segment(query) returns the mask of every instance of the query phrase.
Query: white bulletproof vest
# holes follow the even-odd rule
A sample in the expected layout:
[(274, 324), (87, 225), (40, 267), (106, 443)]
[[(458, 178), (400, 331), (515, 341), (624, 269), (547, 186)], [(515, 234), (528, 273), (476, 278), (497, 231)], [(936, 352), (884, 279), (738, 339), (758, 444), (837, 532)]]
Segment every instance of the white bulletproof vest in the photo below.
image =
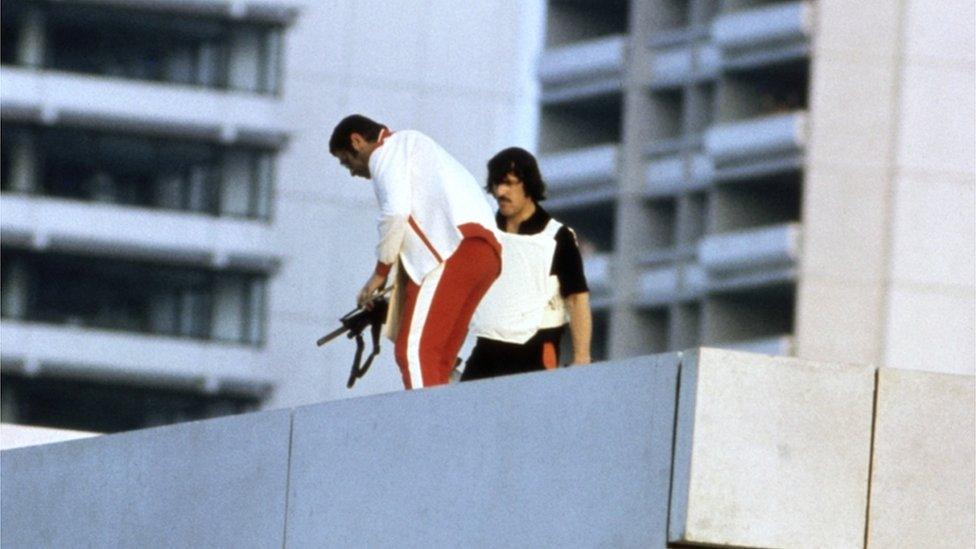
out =
[(518, 344), (524, 343), (540, 329), (560, 326), (566, 323), (565, 307), (559, 292), (558, 278), (550, 273), (556, 246), (555, 236), (562, 225), (551, 218), (542, 232), (532, 235), (524, 235), (501, 232), (497, 235), (502, 247), (502, 271), (480, 303), (471, 322), (471, 330), (476, 336)]

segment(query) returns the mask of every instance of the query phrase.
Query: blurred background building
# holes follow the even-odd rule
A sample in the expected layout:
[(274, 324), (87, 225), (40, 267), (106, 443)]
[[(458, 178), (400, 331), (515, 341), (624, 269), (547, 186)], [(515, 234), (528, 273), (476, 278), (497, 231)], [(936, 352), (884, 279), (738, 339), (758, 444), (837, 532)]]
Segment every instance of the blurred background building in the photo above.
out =
[(347, 311), (374, 264), (376, 202), (368, 182), (352, 179), (327, 153), (328, 138), (337, 120), (358, 111), (398, 128), (418, 128), (438, 140), (480, 178), (492, 152), (512, 143), (530, 147), (535, 135), (534, 55), (541, 32), (542, 2), (491, 1), (469, 6), (448, 0), (406, 3), (341, 1), (5, 0), (2, 5), (2, 190), (0, 232), (2, 236), (2, 391), (2, 421), (106, 432), (401, 388), (389, 349), (353, 392), (344, 385), (354, 345), (344, 340), (318, 350), (313, 343)]
[(595, 293), (597, 357), (616, 358), (709, 345), (773, 354), (972, 374), (976, 360), (974, 347), (974, 2), (877, 1), (645, 0), (598, 2), (549, 0), (545, 46), (538, 67), (541, 90), (540, 153), (551, 190), (548, 207), (580, 232), (591, 251), (586, 269)]
[(400, 389), (390, 343), (369, 375), (347, 392), (345, 381), (354, 346), (343, 339), (318, 350), (313, 343), (349, 309), (372, 264), (376, 209), (369, 183), (351, 179), (326, 152), (334, 122), (353, 111), (432, 135), (482, 180), (485, 160), (504, 146), (519, 145), (539, 152), (551, 193), (545, 207), (580, 232), (595, 309), (595, 357), (616, 358), (707, 345), (811, 358), (965, 373), (974, 371), (974, 9), (972, 1), (548, 0), (386, 2), (106, 0), (4, 0), (0, 92), (2, 123), (0, 389), (3, 422), (110, 431)]

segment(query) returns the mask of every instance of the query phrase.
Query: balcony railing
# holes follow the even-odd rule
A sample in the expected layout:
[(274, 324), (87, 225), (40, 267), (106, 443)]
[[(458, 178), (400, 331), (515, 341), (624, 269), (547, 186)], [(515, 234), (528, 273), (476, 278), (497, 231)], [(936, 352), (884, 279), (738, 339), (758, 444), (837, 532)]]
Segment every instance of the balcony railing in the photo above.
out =
[(5, 365), (9, 362), (29, 375), (43, 374), (78, 376), (90, 376), (94, 370), (117, 379), (138, 382), (148, 380), (213, 392), (227, 386), (258, 396), (266, 396), (274, 382), (265, 369), (267, 358), (264, 351), (257, 348), (219, 343), (176, 339), (71, 326), (57, 326), (4, 319), (0, 339), (3, 349)]
[(244, 142), (275, 146), (283, 144), (286, 134), (281, 122), (281, 103), (272, 97), (230, 93), (87, 75), (43, 71), (5, 66), (2, 69), (3, 85), (0, 89), (0, 103), (5, 112), (14, 112), (49, 124), (61, 120), (70, 121), (88, 126), (127, 130), (151, 128), (189, 137), (220, 139), (223, 143)]
[(701, 154), (694, 154), (689, 158), (679, 155), (674, 155), (656, 159), (648, 163), (645, 173), (645, 189), (647, 196), (652, 197), (674, 195), (686, 190), (695, 190), (707, 187), (714, 180), (715, 170), (710, 158)]
[(65, 200), (4, 194), (0, 207), (0, 227), (4, 242), (17, 242), (34, 247), (84, 253), (133, 255), (146, 258), (194, 264), (220, 266), (237, 266), (251, 270), (272, 271), (280, 263), (270, 226), (262, 222), (231, 218), (217, 218), (202, 215), (130, 208), (114, 205), (84, 203)]
[(543, 99), (550, 95), (552, 99), (558, 99), (565, 95), (576, 97), (590, 96), (620, 90), (625, 57), (627, 36), (622, 35), (615, 35), (550, 49), (543, 52), (539, 59), (538, 76), (543, 88)]
[(584, 257), (584, 270), (588, 285), (591, 293), (595, 295), (608, 295), (610, 292), (610, 264), (611, 254), (607, 253), (594, 253)]
[(672, 301), (677, 295), (679, 288), (679, 269), (674, 266), (659, 266), (644, 270), (639, 277), (639, 291), (640, 301), (645, 304), (655, 304)]
[(794, 153), (805, 148), (807, 139), (807, 117), (804, 110), (766, 116), (759, 118), (716, 125), (707, 130), (704, 140), (705, 150), (714, 160), (716, 164), (741, 162), (767, 158), (773, 156)]
[(653, 52), (651, 60), (651, 86), (663, 88), (679, 86), (690, 82), (710, 79), (714, 79), (718, 75), (720, 64), (720, 52), (713, 46), (708, 45), (697, 47), (686, 46)]
[(596, 146), (546, 155), (540, 158), (540, 168), (548, 187), (555, 192), (560, 192), (577, 189), (581, 187), (592, 187), (616, 182), (618, 157), (618, 146), (614, 144), (605, 144)]
[(751, 271), (793, 265), (799, 257), (800, 249), (801, 225), (796, 222), (768, 227), (706, 236), (699, 242), (698, 255), (700, 262), (709, 273), (728, 273), (738, 271)]
[(760, 47), (771, 44), (808, 39), (811, 33), (813, 17), (811, 5), (806, 0), (772, 5), (723, 15), (713, 21), (711, 29), (712, 40), (723, 49), (738, 49)]

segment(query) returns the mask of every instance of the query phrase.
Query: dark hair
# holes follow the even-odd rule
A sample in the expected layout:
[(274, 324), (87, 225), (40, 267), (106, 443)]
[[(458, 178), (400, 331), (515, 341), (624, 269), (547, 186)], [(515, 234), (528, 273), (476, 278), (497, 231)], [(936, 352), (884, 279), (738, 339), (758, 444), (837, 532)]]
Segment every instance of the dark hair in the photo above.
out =
[(378, 138), (380, 133), (386, 126), (362, 115), (354, 114), (346, 117), (339, 122), (334, 129), (329, 142), (329, 150), (331, 154), (335, 154), (340, 151), (353, 152), (350, 141), (352, 133), (359, 133), (365, 139), (370, 142), (375, 142)]
[(488, 172), (486, 189), (490, 194), (494, 187), (510, 173), (522, 181), (526, 195), (538, 202), (545, 199), (546, 189), (535, 157), (526, 150), (516, 147), (511, 147), (501, 151), (489, 160), (487, 164)]

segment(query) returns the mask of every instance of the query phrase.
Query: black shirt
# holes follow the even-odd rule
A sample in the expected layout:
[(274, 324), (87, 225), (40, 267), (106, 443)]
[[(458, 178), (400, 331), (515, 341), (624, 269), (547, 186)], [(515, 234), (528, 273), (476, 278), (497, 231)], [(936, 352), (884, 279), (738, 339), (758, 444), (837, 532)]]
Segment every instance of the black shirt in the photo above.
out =
[[(561, 297), (565, 297), (576, 293), (589, 292), (584, 271), (582, 258), (575, 233), (572, 229), (564, 224), (555, 234), (556, 245), (550, 274), (556, 276), (559, 281)], [(538, 234), (544, 230), (551, 217), (538, 203), (532, 216), (519, 225), (517, 234), (528, 235)], [(496, 214), (496, 223), (499, 229), (504, 231), (506, 225), (505, 218), (500, 214)]]
[[(558, 364), (560, 352), (560, 347), (564, 326), (538, 330), (526, 343), (518, 344), (479, 337), (460, 380), (466, 381), (545, 369), (545, 348), (549, 348)], [(550, 273), (558, 278), (562, 297), (588, 291), (581, 255), (575, 233), (564, 224), (555, 235), (556, 244)], [(536, 204), (536, 212), (519, 226), (517, 234), (532, 235), (543, 231), (552, 216)], [(499, 229), (505, 231), (505, 220), (500, 214), (495, 218)]]

